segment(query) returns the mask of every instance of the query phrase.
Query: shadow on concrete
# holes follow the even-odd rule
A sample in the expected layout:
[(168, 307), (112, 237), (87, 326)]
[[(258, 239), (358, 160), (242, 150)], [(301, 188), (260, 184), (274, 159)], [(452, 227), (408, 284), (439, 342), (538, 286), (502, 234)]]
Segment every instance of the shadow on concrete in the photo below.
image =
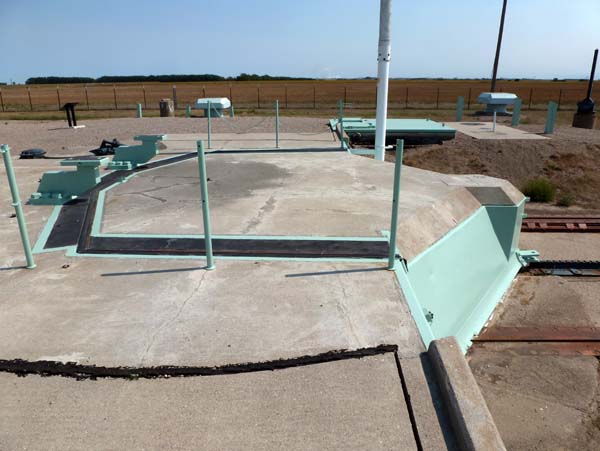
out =
[(351, 269), (341, 270), (328, 271), (316, 272), (303, 273), (291, 274), (286, 274), (285, 277), (297, 277), (320, 276), (333, 275), (337, 274), (350, 273), (366, 272), (386, 270), (388, 267), (372, 267), (370, 268)]
[(194, 271), (205, 270), (208, 268), (205, 266), (198, 267), (180, 268), (167, 269), (155, 270), (139, 271), (129, 272), (105, 273), (101, 274), (102, 277), (127, 276), (143, 275), (154, 274), (168, 273), (190, 271)]

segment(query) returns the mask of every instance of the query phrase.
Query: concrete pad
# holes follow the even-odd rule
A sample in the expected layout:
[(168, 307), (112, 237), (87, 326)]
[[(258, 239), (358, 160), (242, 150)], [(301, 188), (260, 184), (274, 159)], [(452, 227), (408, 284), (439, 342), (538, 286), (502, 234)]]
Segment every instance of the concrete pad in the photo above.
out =
[(492, 131), (492, 122), (448, 122), (447, 125), (462, 133), (477, 139), (493, 139), (491, 140), (504, 139), (535, 140), (551, 139), (548, 137), (515, 128), (499, 124), (497, 124), (495, 132)]
[(592, 233), (522, 233), (520, 237), (520, 249), (534, 249), (539, 251), (541, 259), (552, 260), (600, 260), (600, 234)]
[(176, 449), (219, 450), (239, 449), (258, 450), (411, 450), (416, 448), (393, 354), (275, 371), (221, 376), (142, 380), (112, 380), (108, 379), (79, 381), (67, 378), (30, 376), (22, 378), (9, 374), (0, 374), (0, 448), (37, 450)]
[(400, 356), (412, 356), (423, 350), (423, 345), (393, 272), (387, 271), (383, 264), (217, 261), (217, 270), (208, 272), (202, 269), (203, 263), (192, 260), (140, 259), (68, 258), (56, 253), (38, 255), (38, 267), (35, 271), (19, 270), (3, 272), (0, 325), (0, 359), (50, 360), (110, 367), (148, 367), (165, 365), (198, 367), (267, 361), (313, 355), (335, 350), (371, 347), (383, 344), (398, 345)]
[(600, 283), (592, 279), (551, 276), (538, 276), (520, 275), (506, 296), (493, 324), (499, 326), (587, 326), (600, 327)]
[(597, 424), (599, 394), (598, 379), (598, 360), (593, 357), (574, 357), (519, 355), (504, 350), (502, 343), (486, 343), (484, 348), (478, 346), (471, 356), (470, 365), (508, 449), (562, 449), (595, 450), (600, 449), (600, 431)]

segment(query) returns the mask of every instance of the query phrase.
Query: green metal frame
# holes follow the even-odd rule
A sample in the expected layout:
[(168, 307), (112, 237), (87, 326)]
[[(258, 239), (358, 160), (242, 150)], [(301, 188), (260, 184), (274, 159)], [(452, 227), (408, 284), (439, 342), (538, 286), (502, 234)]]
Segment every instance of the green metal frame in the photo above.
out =
[(392, 270), (395, 269), (396, 261), (396, 239), (397, 233), (398, 213), (400, 190), (401, 173), (404, 141), (402, 140), (397, 140), (396, 147), (394, 173), (393, 196), (392, 207), (389, 246), (388, 269)]

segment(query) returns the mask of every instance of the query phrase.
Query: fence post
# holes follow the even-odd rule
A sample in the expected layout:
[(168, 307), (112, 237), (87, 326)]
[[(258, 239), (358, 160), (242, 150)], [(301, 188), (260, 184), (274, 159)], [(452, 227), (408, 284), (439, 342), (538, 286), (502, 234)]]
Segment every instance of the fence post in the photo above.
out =
[(206, 94), (205, 87), (204, 85), (202, 88), (202, 97), (205, 98), (206, 98)]
[(257, 86), (257, 106), (258, 104), (257, 108), (259, 109), (261, 108), (260, 97), (260, 86)]
[(528, 110), (531, 110), (532, 99), (533, 93), (533, 88), (530, 88), (529, 99), (528, 106)]
[(511, 126), (515, 127), (519, 125), (520, 117), (522, 102), (520, 98), (517, 98), (514, 103), (512, 117), (511, 122)]
[(285, 94), (285, 108), (287, 111), (288, 107), (288, 89), (287, 85), (284, 86)]
[(28, 269), (32, 269), (36, 267), (33, 257), (22, 206), (14, 172), (10, 155), (10, 147), (4, 143), (0, 148), (4, 161), (5, 166), (12, 198), (12, 204), (15, 209), (17, 219), (23, 247), (26, 259)]
[(58, 106), (58, 110), (60, 110), (61, 106), (61, 101), (59, 89), (58, 84), (57, 87), (57, 98)]
[(116, 87), (114, 84), (113, 86), (114, 102), (115, 110), (118, 110), (117, 97), (116, 91)]
[(235, 117), (234, 108), (233, 103), (231, 103), (230, 108), (230, 117)]
[(211, 149), (211, 102), (209, 99), (207, 102), (207, 131), (208, 149)]
[(405, 98), (405, 109), (408, 109), (408, 95), (409, 89), (407, 85), (406, 89)]
[(438, 86), (437, 90), (436, 101), (436, 109), (439, 109), (439, 99), (440, 93), (440, 89)]
[(143, 94), (144, 104), (144, 108), (147, 108), (147, 102), (145, 86), (142, 86)]
[(177, 100), (177, 94), (176, 87), (177, 86), (173, 85), (172, 89), (174, 105), (174, 108), (176, 111), (178, 103)]
[(31, 96), (31, 92), (29, 87), (27, 87), (29, 103), (30, 105), (30, 111), (33, 111), (32, 101)]
[(348, 87), (344, 86), (344, 94), (343, 101), (345, 105), (347, 102), (347, 88)]
[(394, 175), (393, 198), (391, 217), (390, 235), (389, 246), (388, 269), (392, 271), (395, 267), (396, 242), (397, 230), (398, 212), (400, 189), (401, 170), (403, 155), (403, 146), (404, 142), (402, 139), (398, 139), (396, 145)]
[(275, 101), (275, 134), (276, 148), (279, 148), (279, 103), (278, 99), (276, 100)]
[(229, 98), (231, 103), (233, 103), (232, 91), (232, 87), (230, 84), (229, 89)]
[(314, 84), (313, 87), (313, 109), (316, 109), (316, 88)]
[(557, 105), (557, 110), (560, 110), (562, 95), (562, 89), (563, 88), (559, 89), (559, 95), (557, 104), (558, 106)]
[(556, 102), (550, 101), (548, 105), (548, 109), (545, 128), (544, 133), (547, 134), (552, 134), (554, 130), (555, 120), (556, 119), (557, 107), (558, 106)]
[(185, 114), (187, 118), (190, 118), (191, 116), (191, 107), (190, 105), (186, 105), (186, 110)]
[(138, 118), (142, 118), (142, 105), (141, 103), (137, 103), (136, 108), (136, 117)]
[(209, 205), (207, 182), (206, 166), (205, 159), (204, 145), (202, 139), (197, 142), (197, 149), (199, 169), (201, 193), (204, 233), (206, 260), (207, 264), (206, 270), (212, 270), (216, 268), (213, 261), (212, 240)]
[(0, 90), (0, 101), (3, 113), (5, 110), (3, 96), (1, 88)]
[(472, 88), (469, 88), (468, 94), (467, 109), (470, 110), (471, 108), (471, 96)]
[(89, 87), (85, 86), (85, 95), (87, 108), (88, 112), (90, 109), (88, 93), (88, 88)]
[(464, 98), (463, 96), (459, 96), (457, 101), (456, 114), (456, 121), (458, 122), (462, 121), (464, 105)]

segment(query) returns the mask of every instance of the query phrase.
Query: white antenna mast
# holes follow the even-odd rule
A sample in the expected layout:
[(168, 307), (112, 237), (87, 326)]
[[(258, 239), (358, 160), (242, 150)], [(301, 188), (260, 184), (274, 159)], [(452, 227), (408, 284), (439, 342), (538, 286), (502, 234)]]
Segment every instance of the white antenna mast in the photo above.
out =
[(386, 131), (388, 92), (389, 67), (391, 56), (391, 0), (381, 0), (380, 5), (380, 20), (379, 33), (378, 56), (378, 72), (377, 95), (376, 122), (375, 147), (375, 160), (384, 161), (385, 151)]

